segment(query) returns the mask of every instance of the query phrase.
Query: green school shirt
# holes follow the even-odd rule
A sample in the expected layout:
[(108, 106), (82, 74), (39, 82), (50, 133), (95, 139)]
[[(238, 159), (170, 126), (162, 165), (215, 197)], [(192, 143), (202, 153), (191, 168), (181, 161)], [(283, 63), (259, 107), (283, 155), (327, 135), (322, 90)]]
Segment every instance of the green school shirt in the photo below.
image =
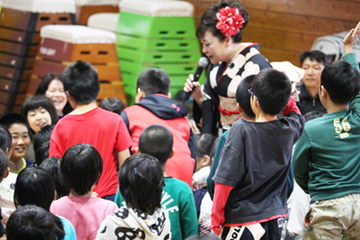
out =
[[(342, 197), (349, 194), (356, 193), (360, 193), (360, 153), (359, 149), (360, 145), (360, 95), (359, 93), (351, 103), (348, 109), (326, 114), (322, 117), (307, 122), (302, 136), (296, 144), (293, 156), (293, 165), (295, 178), (300, 187), (311, 196), (311, 202)], [(343, 58), (359, 71), (359, 68), (356, 59), (355, 54), (347, 54)]]

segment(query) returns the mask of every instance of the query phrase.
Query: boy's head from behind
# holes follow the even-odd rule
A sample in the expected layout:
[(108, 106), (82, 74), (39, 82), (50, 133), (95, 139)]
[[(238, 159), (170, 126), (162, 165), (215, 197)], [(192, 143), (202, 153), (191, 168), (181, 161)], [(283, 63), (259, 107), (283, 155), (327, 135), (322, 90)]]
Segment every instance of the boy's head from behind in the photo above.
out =
[(170, 84), (170, 79), (168, 75), (164, 70), (155, 68), (150, 68), (143, 71), (138, 78), (137, 83), (137, 94), (136, 101), (138, 101), (142, 98), (151, 94), (160, 94), (167, 95), (169, 94)]
[(98, 75), (94, 67), (90, 63), (81, 61), (77, 61), (72, 64), (66, 67), (62, 75), (65, 90), (76, 103), (81, 105), (90, 103), (94, 101), (97, 97), (100, 90)]
[(14, 202), (16, 207), (23, 206), (29, 204), (33, 204), (43, 208), (49, 210), (51, 204), (54, 198), (55, 190), (54, 180), (51, 175), (42, 168), (30, 166), (21, 171), (18, 176), (16, 181), (14, 195)]
[(99, 107), (106, 110), (116, 113), (120, 115), (121, 113), (126, 107), (125, 103), (120, 99), (116, 97), (108, 97), (110, 98), (105, 98), (100, 102)]
[(201, 169), (202, 167), (211, 166), (211, 162), (210, 155), (216, 137), (211, 134), (203, 133), (205, 134), (201, 134), (201, 135), (196, 142), (196, 155), (197, 161), (196, 168), (195, 172)]
[(43, 161), (45, 159), (49, 157), (49, 152), (50, 140), (51, 134), (53, 130), (55, 125), (47, 125), (34, 135), (33, 148), (34, 148), (36, 164), (39, 166)]
[(60, 166), (60, 171), (62, 179), (66, 187), (70, 189), (80, 196), (84, 195), (92, 191), (94, 185), (98, 183), (100, 177), (103, 170), (103, 162), (102, 158), (100, 154), (92, 145), (88, 144), (78, 144), (69, 148), (65, 153), (61, 161)]
[(260, 108), (266, 114), (274, 116), (281, 112), (287, 104), (289, 100), (291, 92), (291, 85), (289, 80), (287, 76), (283, 73), (271, 68), (267, 68), (260, 71), (260, 73), (254, 78), (252, 88), (252, 98), (256, 98)]
[(49, 240), (64, 239), (65, 234), (61, 220), (57, 217), (46, 210), (40, 207), (33, 205), (27, 205), (17, 209), (14, 213), (11, 214), (6, 227), (6, 235), (8, 240), (16, 240), (20, 239), (35, 240)]
[(163, 170), (158, 160), (154, 157), (147, 154), (139, 153), (127, 158), (119, 170), (119, 183), (120, 191), (125, 201), (127, 206), (139, 210), (144, 213), (152, 215), (156, 209), (161, 207), (161, 202), (162, 190), (164, 185)]
[(46, 159), (38, 166), (41, 168), (47, 171), (53, 177), (55, 185), (56, 195), (56, 199), (58, 199), (69, 194), (69, 189), (66, 188), (61, 180), (60, 175), (60, 168), (61, 158), (53, 157), (51, 157)]
[(7, 176), (9, 172), (9, 163), (8, 158), (2, 149), (0, 149), (0, 182), (2, 182), (3, 178)]
[(244, 112), (247, 117), (250, 118), (255, 118), (255, 115), (251, 108), (251, 105), (250, 100), (251, 96), (248, 91), (248, 89), (252, 88), (252, 84), (254, 79), (256, 75), (250, 75), (242, 80), (239, 84), (237, 88), (236, 95), (236, 101)]
[(166, 128), (160, 125), (154, 124), (144, 129), (140, 136), (139, 143), (139, 152), (148, 154), (157, 158), (162, 166), (165, 165), (166, 161), (170, 158), (173, 153), (173, 137), (171, 132)]
[(7, 128), (1, 125), (0, 126), (0, 148), (10, 159), (11, 154), (12, 138), (12, 137), (10, 133)]
[(321, 100), (325, 107), (327, 105), (323, 103), (324, 97), (324, 88), (329, 96), (330, 100), (336, 105), (343, 105), (347, 104), (359, 93), (360, 85), (360, 76), (359, 72), (354, 69), (350, 64), (344, 61), (336, 61), (328, 64), (324, 69), (321, 76), (320, 100)]

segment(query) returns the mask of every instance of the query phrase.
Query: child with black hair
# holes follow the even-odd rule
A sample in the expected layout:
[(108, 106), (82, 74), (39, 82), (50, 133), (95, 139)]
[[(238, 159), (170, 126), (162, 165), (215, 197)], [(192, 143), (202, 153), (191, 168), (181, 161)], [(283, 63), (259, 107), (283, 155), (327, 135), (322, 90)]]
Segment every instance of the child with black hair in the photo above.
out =
[[(54, 181), (50, 174), (43, 169), (35, 166), (31, 166), (31, 167), (24, 169), (18, 176), (15, 187), (14, 198), (14, 202), (16, 207), (24, 206), (30, 204), (38, 206), (48, 211), (52, 202), (54, 198), (55, 192), (55, 188)], [(63, 228), (65, 232), (64, 240), (76, 240), (76, 234), (73, 225), (66, 219), (60, 216), (58, 216), (63, 224)]]
[[(310, 195), (305, 193), (295, 181), (294, 184), (294, 188), (289, 198), (290, 208), (290, 213), (288, 218), (288, 222), (286, 228), (286, 236), (285, 240), (295, 239), (300, 238), (303, 232), (303, 224), (306, 213), (309, 211), (310, 205)], [(323, 116), (324, 114), (323, 112), (315, 111), (310, 111), (303, 115), (306, 123), (309, 121)]]
[(321, 76), (320, 99), (327, 112), (324, 116), (308, 122), (305, 127), (304, 133), (294, 148), (293, 162), (295, 178), (300, 187), (311, 196), (310, 211), (306, 214), (303, 239), (359, 239), (360, 225), (359, 219), (360, 213), (359, 209), (360, 199), (360, 153), (359, 149), (360, 135), (360, 81), (359, 66), (355, 55), (352, 51), (352, 45), (360, 37), (360, 21), (355, 29), (350, 30), (348, 34), (344, 39), (344, 52), (343, 61), (332, 62), (325, 67)]
[(43, 168), (45, 170), (51, 175), (53, 176), (55, 185), (56, 195), (56, 199), (60, 199), (62, 197), (67, 196), (70, 192), (70, 190), (66, 187), (61, 179), (60, 174), (60, 165), (61, 159), (56, 157), (49, 157), (51, 158), (46, 158), (40, 165), (39, 167)]
[[(12, 143), (12, 137), (10, 133), (4, 126), (0, 125), (0, 149), (2, 152), (0, 155), (0, 183), (3, 183), (3, 180), (8, 177), (10, 173), (10, 169), (9, 167), (10, 163), (9, 160), (11, 156), (12, 150), (11, 151)], [(6, 186), (4, 184), (0, 184), (0, 190), (1, 188)], [(0, 199), (0, 203), (1, 205), (1, 200), (3, 200), (3, 196), (2, 195)], [(10, 189), (10, 185), (6, 188)], [(15, 181), (17, 175), (13, 174), (15, 175)], [(2, 191), (1, 189), (0, 192)]]
[(134, 154), (137, 149), (140, 135), (145, 128), (153, 124), (158, 124), (163, 126), (170, 130), (173, 135), (173, 143), (174, 153), (172, 157), (167, 161), (166, 170), (167, 175), (176, 178), (185, 182), (191, 187), (192, 183), (192, 177), (195, 165), (196, 151), (195, 143), (188, 118), (186, 118), (187, 112), (184, 106), (176, 100), (170, 98), (170, 78), (164, 70), (156, 68), (150, 68), (143, 71), (138, 78), (136, 88), (137, 93), (135, 102), (136, 104), (125, 109), (121, 115), (133, 140), (133, 145), (131, 150)]
[(122, 119), (119, 115), (100, 108), (97, 105), (96, 99), (100, 90), (100, 85), (96, 69), (88, 62), (77, 61), (66, 67), (62, 75), (65, 90), (70, 104), (74, 110), (62, 118), (55, 127), (51, 135), (49, 157), (62, 157), (67, 149), (72, 146), (81, 143), (88, 143), (95, 147), (99, 152), (103, 161), (103, 170), (98, 183), (94, 189), (99, 197), (113, 200), (115, 196), (118, 186), (117, 173), (117, 167), (130, 155), (129, 148), (132, 143), (129, 133)]
[[(17, 174), (11, 173), (9, 167), (10, 163), (9, 160), (11, 153), (12, 138), (10, 133), (4, 126), (0, 125), (0, 208), (0, 219), (3, 224), (7, 224), (6, 223), (10, 214), (15, 210), (15, 206), (13, 201), (14, 189), (15, 181), (16, 183)], [(2, 231), (0, 223), (0, 234)], [(13, 185), (13, 188), (10, 186)]]
[[(9, 166), (8, 158), (1, 148), (0, 149), (0, 183), (2, 182), (4, 178), (6, 178), (9, 173), (9, 169), (8, 164)], [(0, 205), (1, 203), (0, 210), (0, 219), (2, 222), (3, 219), (3, 214), (2, 216), (4, 204), (3, 206), (4, 201), (2, 192), (0, 189)], [(0, 238), (5, 233), (5, 229), (1, 222), (0, 222)], [(6, 223), (6, 219), (4, 219), (5, 221)], [(5, 211), (9, 212), (8, 210)], [(1, 129), (0, 131), (1, 133)], [(10, 212), (12, 212), (11, 210)]]
[[(163, 189), (161, 204), (162, 209), (168, 212), (171, 224), (172, 240), (181, 240), (193, 235), (197, 235), (198, 233), (196, 210), (192, 191), (188, 185), (184, 182), (175, 178), (168, 177), (165, 170), (167, 161), (173, 154), (173, 135), (168, 129), (160, 125), (153, 124), (144, 129), (139, 140), (139, 152), (148, 154), (158, 159), (162, 167), (163, 171), (165, 185)], [(124, 199), (119, 190), (114, 200), (120, 208), (124, 203)]]
[(196, 204), (197, 215), (199, 218), (200, 212), (200, 208), (203, 198), (207, 192), (207, 185), (206, 181), (208, 176), (210, 172), (210, 168), (212, 163), (212, 159), (210, 157), (210, 153), (212, 149), (213, 144), (216, 138), (216, 137), (211, 134), (205, 133), (200, 135), (198, 140), (196, 142), (196, 148), (197, 152), (196, 154), (197, 162), (195, 172), (193, 176), (193, 184), (195, 204)]
[(212, 164), (218, 139), (210, 134), (203, 133), (200, 137), (197, 142), (197, 166), (200, 166), (200, 170), (194, 173), (194, 183), (199, 184), (200, 189), (194, 191), (194, 195), (196, 206), (198, 212), (199, 232), (200, 235), (204, 235), (212, 232), (211, 227), (211, 216), (212, 200), (208, 191), (207, 184), (207, 178), (210, 172), (210, 168)]
[[(290, 167), (292, 147), (301, 135), (305, 121), (302, 116), (296, 113), (298, 110), (294, 101), (290, 96), (291, 92), (291, 83), (285, 74), (273, 69), (264, 69), (253, 79), (252, 88), (247, 90), (251, 96), (250, 101), (251, 108), (255, 115), (255, 122), (241, 119), (234, 123), (231, 128), (222, 153), (221, 158), (214, 177), (215, 185), (214, 201), (212, 211), (212, 229), (218, 236), (221, 232), (222, 240), (230, 237), (240, 239), (281, 239), (283, 218), (288, 215), (287, 203), (288, 185), (288, 178)], [(290, 112), (286, 117), (278, 119), (277, 115), (283, 111), (286, 106)]]
[(44, 209), (35, 205), (25, 205), (27, 206), (20, 207), (11, 215), (7, 224), (6, 233), (6, 240), (17, 240), (21, 239), (34, 240), (49, 240), (64, 239), (65, 234), (64, 229), (62, 223), (60, 219)]
[(108, 110), (108, 111), (116, 113), (120, 115), (121, 113), (126, 107), (125, 103), (120, 99), (116, 97), (108, 97), (110, 98), (105, 98), (100, 102), (99, 107), (103, 109)]
[(92, 191), (98, 182), (103, 170), (103, 162), (100, 154), (94, 147), (89, 144), (78, 144), (69, 148), (65, 153), (60, 164), (60, 171), (62, 179), (66, 187), (70, 189), (70, 192), (69, 196), (65, 196), (53, 202), (49, 210), (54, 214), (62, 216), (69, 220), (74, 226), (79, 239), (88, 240), (95, 239), (97, 231), (101, 223), (105, 218), (108, 215), (116, 211), (118, 208), (114, 202), (93, 196)]
[[(256, 75), (250, 75), (242, 80), (239, 84), (237, 88), (235, 96), (236, 96), (236, 101), (238, 106), (240, 118), (250, 121), (255, 121), (255, 115), (251, 108), (250, 99), (251, 97), (248, 92), (248, 89), (252, 88), (252, 83)], [(207, 179), (207, 188), (212, 200), (214, 193), (215, 183), (212, 179), (215, 174), (216, 169), (219, 163), (220, 159), (221, 152), (225, 144), (227, 138), (229, 134), (229, 131), (225, 131), (217, 140), (216, 148), (212, 164), (209, 175)]]
[(4, 151), (0, 148), (0, 182), (2, 182), (4, 178), (6, 178), (9, 173), (9, 164), (8, 157)]
[(30, 128), (26, 119), (22, 115), (15, 113), (5, 114), (0, 120), (0, 123), (7, 128), (10, 133), (12, 137), (12, 143), (10, 160), (12, 164), (10, 165), (10, 169), (13, 173), (17, 174), (27, 167), (34, 163), (24, 158), (29, 150), (31, 142), (30, 134)]
[(162, 172), (162, 168), (159, 162), (155, 157), (142, 153), (138, 153), (128, 158), (119, 169), (119, 181), (120, 191), (127, 205), (121, 207), (117, 212), (106, 217), (99, 229), (96, 240), (129, 239), (140, 239), (155, 240), (160, 239), (171, 240), (170, 223), (167, 212), (161, 209), (162, 192), (164, 184), (164, 180)]
[(26, 99), (22, 105), (21, 109), (21, 113), (27, 120), (33, 133), (39, 132), (44, 126), (51, 125), (55, 125), (58, 121), (58, 117), (57, 112), (54, 105), (50, 99), (42, 95), (36, 95), (30, 97)]
[(45, 159), (49, 157), (49, 153), (50, 141), (51, 134), (54, 128), (54, 125), (48, 125), (43, 127), (40, 131), (35, 134), (33, 138), (34, 140), (33, 149), (34, 147), (36, 165), (39, 167), (44, 160)]
[(6, 127), (2, 125), (0, 125), (0, 148), (7, 156), (10, 160), (12, 149), (11, 150), (12, 143), (12, 137), (10, 133)]

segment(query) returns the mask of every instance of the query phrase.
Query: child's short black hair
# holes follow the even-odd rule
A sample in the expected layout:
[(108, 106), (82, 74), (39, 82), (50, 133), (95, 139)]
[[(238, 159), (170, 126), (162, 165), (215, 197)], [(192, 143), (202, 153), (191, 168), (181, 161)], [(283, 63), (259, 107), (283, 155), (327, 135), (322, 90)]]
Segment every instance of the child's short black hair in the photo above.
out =
[(35, 166), (30, 166), (21, 171), (18, 176), (16, 181), (14, 195), (14, 203), (16, 207), (23, 206), (29, 204), (33, 204), (41, 207), (47, 210), (49, 210), (51, 204), (54, 198), (55, 190), (54, 180), (50, 174), (43, 169)]
[(138, 78), (137, 83), (137, 89), (141, 89), (145, 94), (147, 96), (151, 94), (159, 94), (168, 95), (170, 87), (170, 79), (168, 75), (164, 70), (155, 68), (150, 68), (143, 71)]
[(7, 240), (17, 240), (21, 239), (34, 240), (50, 240), (63, 239), (65, 235), (63, 225), (60, 219), (46, 210), (40, 207), (33, 205), (27, 205), (19, 208), (11, 214), (8, 220), (6, 227), (6, 234)]
[(236, 100), (247, 116), (251, 118), (254, 118), (255, 116), (254, 112), (252, 111), (250, 102), (251, 96), (248, 91), (249, 88), (252, 88), (252, 84), (254, 79), (256, 75), (250, 75), (242, 80), (239, 84), (237, 88), (236, 95)]
[(100, 154), (96, 149), (96, 148), (89, 144), (78, 144), (71, 147), (67, 150), (63, 156), (60, 166), (60, 170), (63, 181), (66, 187), (73, 190), (80, 195), (84, 195), (90, 191), (91, 191), (93, 185), (98, 183), (100, 177), (103, 170), (103, 162), (102, 158)]
[[(4, 126), (7, 130), (12, 126), (10, 125), (17, 124), (22, 124), (26, 126), (28, 130), (28, 131), (30, 135), (30, 127), (26, 117), (23, 116), (23, 115), (16, 113), (10, 113), (2, 116), (0, 120), (0, 124)], [(11, 137), (11, 134), (10, 135)]]
[(51, 118), (51, 124), (56, 124), (58, 120), (58, 117), (56, 109), (54, 105), (50, 99), (43, 95), (35, 95), (26, 99), (22, 105), (21, 109), (21, 113), (26, 119), (28, 115), (28, 112), (37, 109), (41, 107), (48, 111), (49, 114)]
[(210, 156), (210, 155), (212, 148), (213, 145), (216, 138), (216, 137), (211, 134), (205, 133), (204, 132), (196, 142), (196, 155), (197, 157), (201, 157), (206, 156), (204, 155)]
[(0, 151), (0, 182), (2, 182), (4, 175), (9, 166), (9, 162), (8, 158), (5, 153), (1, 148)]
[(61, 158), (55, 157), (49, 157), (51, 158), (47, 158), (38, 166), (41, 168), (47, 171), (53, 177), (55, 185), (56, 194), (56, 198), (58, 199), (69, 194), (70, 191), (64, 184), (61, 180), (60, 175), (60, 168)]
[(141, 153), (145, 153), (153, 156), (158, 159), (161, 165), (164, 165), (172, 153), (173, 143), (173, 137), (171, 132), (166, 128), (162, 126), (157, 124), (153, 124), (144, 129), (139, 139), (139, 149)]
[(127, 206), (138, 210), (144, 213), (152, 215), (156, 209), (161, 207), (161, 202), (162, 190), (164, 185), (164, 181), (162, 168), (158, 160), (154, 157), (147, 154), (139, 153), (127, 158), (119, 170), (119, 185), (120, 191), (125, 201)]
[(324, 69), (321, 76), (321, 84), (327, 91), (332, 102), (339, 105), (343, 104), (347, 104), (359, 93), (360, 85), (360, 75), (358, 71), (353, 68), (350, 64), (344, 61), (336, 61), (328, 64)]
[(120, 115), (121, 113), (126, 107), (125, 103), (120, 99), (116, 97), (108, 97), (110, 98), (105, 98), (100, 102), (99, 107), (112, 112), (116, 113)]
[(316, 61), (323, 64), (325, 66), (329, 63), (329, 59), (327, 55), (324, 53), (320, 51), (316, 50), (311, 50), (313, 51), (306, 51), (300, 54), (300, 65), (302, 68), (303, 62), (304, 62), (306, 58), (308, 58), (312, 61)]
[(49, 157), (49, 152), (50, 140), (51, 134), (54, 128), (54, 125), (48, 125), (46, 126), (45, 126), (38, 132), (34, 135), (34, 143), (33, 148), (34, 148), (36, 164), (39, 166), (41, 164), (43, 160)]
[(66, 67), (62, 75), (64, 86), (64, 90), (68, 92), (74, 99), (77, 104), (88, 104), (96, 99), (100, 90), (100, 87), (98, 75), (94, 67), (90, 63), (81, 61), (77, 61), (72, 64)]
[(267, 68), (260, 71), (260, 73), (254, 78), (253, 83), (252, 91), (258, 101), (263, 112), (274, 116), (280, 113), (284, 109), (288, 102), (290, 97), (291, 91), (291, 85), (289, 80), (287, 76), (283, 73), (271, 68)]
[(12, 141), (12, 137), (10, 133), (6, 127), (2, 125), (0, 125), (0, 149), (5, 152), (6, 152), (6, 150), (10, 151), (11, 149)]

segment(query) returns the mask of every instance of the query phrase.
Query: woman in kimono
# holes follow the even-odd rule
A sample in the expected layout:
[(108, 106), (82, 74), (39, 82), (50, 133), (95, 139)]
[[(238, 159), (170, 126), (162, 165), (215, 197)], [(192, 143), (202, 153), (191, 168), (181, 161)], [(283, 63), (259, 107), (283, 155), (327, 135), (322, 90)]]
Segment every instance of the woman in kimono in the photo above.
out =
[(241, 3), (236, 0), (223, 0), (219, 3), (214, 4), (203, 13), (200, 23), (196, 33), (202, 44), (202, 51), (211, 63), (207, 70), (207, 80), (201, 89), (198, 82), (192, 82), (194, 76), (190, 75), (184, 87), (185, 92), (193, 91), (192, 95), (194, 99), (194, 118), (199, 120), (202, 117), (201, 133), (205, 133), (218, 134), (218, 129), (226, 130), (230, 128), (231, 124), (239, 119), (238, 108), (236, 104), (235, 95), (238, 84), (246, 77), (250, 75), (257, 75), (261, 69), (272, 67), (264, 56), (259, 53), (259, 44), (250, 42), (241, 42), (242, 38), (242, 30), (246, 27), (249, 17), (247, 12)]

